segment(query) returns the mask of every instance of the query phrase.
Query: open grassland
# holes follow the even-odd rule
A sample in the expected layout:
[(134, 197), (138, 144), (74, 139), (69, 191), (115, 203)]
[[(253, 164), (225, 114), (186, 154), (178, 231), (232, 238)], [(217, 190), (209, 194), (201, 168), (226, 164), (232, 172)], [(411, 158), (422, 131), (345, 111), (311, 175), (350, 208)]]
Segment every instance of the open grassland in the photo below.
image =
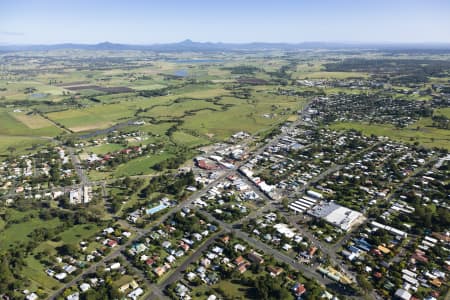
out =
[[(42, 120), (37, 116), (33, 116), (29, 118), (21, 113), (20, 113), (19, 119), (14, 116), (15, 112), (10, 112), (4, 109), (0, 109), (0, 135), (23, 136), (44, 136), (51, 137), (55, 136), (62, 131), (50, 122), (42, 118)], [(38, 128), (30, 128), (30, 123), (32, 127), (33, 126)], [(28, 121), (28, 124), (24, 123)], [(44, 123), (47, 121), (49, 123)]]
[(432, 96), (428, 95), (424, 95), (424, 96), (417, 94), (411, 94), (407, 95), (403, 94), (395, 94), (394, 93), (393, 98), (398, 99), (405, 99), (414, 101), (415, 100), (432, 100)]
[(10, 112), (10, 116), (11, 115), (17, 120), (21, 122), (29, 128), (32, 129), (37, 129), (49, 127), (51, 127), (54, 125), (50, 121), (37, 114), (28, 114), (16, 112)]
[[(99, 227), (94, 224), (90, 224), (88, 225), (75, 225), (59, 234), (61, 241), (56, 242), (50, 241), (46, 241), (40, 244), (33, 252), (33, 254), (44, 252), (53, 255), (57, 255), (56, 248), (65, 244), (77, 244), (81, 241), (89, 238), (99, 231)], [(54, 287), (59, 287), (61, 283), (45, 274), (46, 266), (36, 259), (33, 255), (29, 255), (25, 260), (27, 264), (22, 272), (31, 282), (31, 287), (36, 289), (40, 287), (41, 288), (48, 293)]]
[(66, 127), (75, 132), (86, 131), (106, 128), (114, 124), (114, 121), (125, 115), (131, 116), (131, 112), (127, 114), (127, 111), (115, 106), (105, 106), (103, 107), (95, 106), (83, 109), (62, 111), (48, 114), (49, 119), (62, 124)]
[[(126, 98), (121, 101), (117, 97), (117, 103), (94, 105), (85, 108), (77, 109), (72, 109), (46, 114), (50, 119), (61, 124), (75, 132), (89, 131), (97, 129), (103, 129), (113, 125), (133, 118), (138, 109), (152, 108), (158, 105), (168, 105), (180, 96), (173, 95), (150, 98), (137, 97), (135, 98)], [(187, 90), (182, 97), (205, 98), (217, 96), (224, 91), (221, 89), (211, 89), (210, 87), (200, 90)], [(179, 108), (189, 110), (189, 106)], [(161, 108), (160, 113), (164, 113), (164, 108)]]
[(270, 126), (282, 120), (282, 118), (273, 119), (264, 117), (255, 113), (253, 105), (243, 104), (239, 106), (232, 107), (225, 112), (200, 111), (194, 116), (189, 116), (185, 118), (185, 121), (181, 128), (183, 128), (197, 132), (206, 136), (212, 136), (218, 139), (226, 139), (234, 133), (243, 130), (251, 133), (255, 133), (264, 127)]
[(409, 143), (417, 142), (426, 147), (430, 148), (434, 147), (443, 148), (450, 150), (450, 130), (439, 129), (431, 127), (427, 127), (429, 120), (419, 120), (419, 121), (407, 128), (397, 129), (392, 125), (370, 124), (355, 122), (342, 122), (336, 123), (330, 126), (331, 128), (339, 130), (355, 129), (366, 135), (370, 135), (385, 136), (398, 141)]
[[(11, 82), (7, 81), (0, 81), (0, 88), (7, 89), (0, 91), (0, 97), (4, 97), (5, 100), (13, 102), (19, 100), (57, 100), (61, 99), (64, 90), (62, 87), (46, 84), (42, 82), (33, 80), (26, 81), (15, 81)], [(37, 89), (32, 93), (25, 93), (26, 89), (31, 87)]]
[(49, 294), (55, 287), (57, 288), (61, 286), (61, 283), (55, 279), (49, 276), (45, 272), (46, 266), (45, 266), (32, 256), (31, 255), (25, 258), (26, 265), (21, 271), (24, 277), (30, 280), (30, 284), (29, 289), (34, 290), (41, 289)]
[(107, 104), (110, 103), (126, 101), (133, 101), (137, 98), (139, 98), (133, 93), (118, 93), (114, 94), (108, 94), (95, 96), (95, 98), (103, 103)]
[(173, 156), (173, 154), (167, 152), (164, 152), (153, 155), (150, 155), (142, 157), (137, 158), (129, 161), (121, 165), (115, 170), (113, 175), (116, 177), (120, 177), (136, 175), (145, 174), (150, 174), (155, 171), (151, 168), (156, 164), (165, 160)]
[(21, 154), (30, 153), (33, 146), (43, 146), (51, 143), (46, 139), (24, 136), (15, 136), (1, 135), (0, 133), (0, 156), (2, 155), (4, 156), (9, 155), (10, 149), (14, 149), (14, 154)]
[(136, 90), (156, 90), (165, 88), (168, 86), (161, 84), (148, 82), (142, 81), (144, 82), (136, 82), (132, 83), (129, 87)]
[(124, 146), (119, 144), (111, 143), (107, 143), (109, 144), (104, 144), (95, 146), (87, 147), (83, 150), (88, 153), (92, 153), (91, 152), (99, 155), (100, 154), (112, 153), (120, 150), (124, 148)]
[(0, 235), (0, 249), (5, 250), (12, 246), (15, 243), (23, 242), (27, 242), (31, 238), (30, 233), (32, 233), (34, 229), (42, 227), (49, 228), (54, 228), (61, 224), (61, 221), (57, 218), (52, 219), (45, 222), (45, 224), (39, 218), (30, 217), (27, 221), (23, 220), (17, 224), (13, 224), (8, 227), (3, 229)]
[(209, 140), (201, 137), (197, 137), (182, 131), (176, 131), (172, 136), (172, 141), (179, 145), (182, 145), (189, 148), (194, 148), (211, 143)]
[(224, 111), (199, 111), (193, 116), (188, 116), (184, 118), (184, 124), (180, 127), (199, 134), (217, 139), (226, 139), (234, 133), (243, 130), (254, 134), (261, 130), (269, 128), (285, 120), (303, 105), (304, 101), (292, 98), (277, 96), (266, 93), (258, 93), (254, 98), (246, 100), (229, 97), (225, 97), (219, 101), (222, 104), (232, 105)]
[(153, 118), (164, 117), (168, 117), (179, 118), (184, 116), (188, 112), (203, 110), (208, 110), (212, 111), (221, 109), (221, 107), (210, 102), (204, 100), (198, 99), (187, 99), (187, 100), (176, 103), (171, 104), (166, 106), (167, 105), (156, 106), (150, 109), (141, 115), (148, 116)]
[(146, 132), (150, 135), (155, 136), (162, 136), (166, 134), (167, 130), (175, 124), (174, 122), (165, 122), (167, 123), (150, 124), (146, 124), (140, 127), (139, 126), (139, 130)]
[(188, 85), (184, 87), (174, 90), (172, 94), (177, 95), (182, 95), (183, 97), (200, 98), (212, 98), (216, 96), (220, 96), (228, 93), (218, 85), (210, 84), (206, 85), (202, 85), (196, 84), (194, 85)]
[(434, 115), (443, 115), (448, 118), (450, 118), (450, 107), (446, 107), (448, 108), (443, 108), (437, 109), (434, 111)]
[(77, 244), (83, 240), (84, 240), (92, 236), (99, 231), (100, 228), (96, 225), (94, 224), (90, 224), (88, 225), (75, 225), (59, 234), (61, 238), (61, 245), (65, 243), (68, 243)]

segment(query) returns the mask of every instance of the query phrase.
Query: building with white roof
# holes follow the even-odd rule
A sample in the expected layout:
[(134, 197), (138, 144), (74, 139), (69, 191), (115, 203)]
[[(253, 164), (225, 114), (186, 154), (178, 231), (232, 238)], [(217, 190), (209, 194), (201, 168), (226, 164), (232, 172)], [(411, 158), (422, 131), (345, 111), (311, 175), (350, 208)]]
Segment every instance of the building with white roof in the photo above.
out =
[(332, 202), (321, 202), (308, 211), (308, 215), (309, 214), (315, 217), (321, 218), (333, 225), (345, 231), (349, 231), (351, 227), (364, 221), (365, 217), (360, 213)]

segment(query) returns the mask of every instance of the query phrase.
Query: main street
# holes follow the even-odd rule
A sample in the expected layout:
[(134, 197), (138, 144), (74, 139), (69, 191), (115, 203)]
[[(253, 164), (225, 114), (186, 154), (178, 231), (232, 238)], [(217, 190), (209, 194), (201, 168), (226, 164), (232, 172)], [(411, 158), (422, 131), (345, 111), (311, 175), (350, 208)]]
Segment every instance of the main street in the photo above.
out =
[[(183, 207), (192, 205), (193, 201), (199, 198), (211, 188), (228, 176), (237, 172), (233, 169), (226, 169), (214, 180), (199, 190), (190, 195), (186, 200), (169, 209), (168, 211), (155, 221), (148, 225), (146, 229), (141, 229), (135, 228), (136, 234), (134, 238), (127, 241), (125, 244), (121, 245), (97, 262), (93, 264), (82, 272), (82, 273), (76, 276), (69, 282), (65, 284), (54, 292), (48, 299), (55, 299), (66, 289), (74, 285), (86, 274), (94, 272), (97, 268), (105, 263), (105, 261), (109, 261), (117, 257), (129, 246), (135, 241), (140, 239), (150, 233), (153, 229), (153, 227), (158, 226), (164, 222), (171, 215), (180, 211)], [(248, 162), (252, 157), (261, 154), (267, 148), (277, 143), (281, 139), (282, 135), (281, 133), (270, 140), (264, 145), (252, 153), (249, 158), (237, 164), (236, 169), (237, 169)], [(207, 214), (209, 218), (210, 216), (212, 220), (216, 220), (221, 227), (231, 232), (236, 232), (232, 230), (231, 225), (218, 220), (208, 213)], [(81, 184), (88, 182), (88, 178), (85, 175), (82, 169), (78, 169), (77, 174), (81, 177), (80, 180)], [(256, 240), (253, 239), (256, 245), (260, 245), (264, 249), (270, 253), (276, 253), (275, 251), (266, 245)], [(307, 105), (299, 116), (299, 120), (290, 124), (289, 128), (293, 128), (301, 123), (302, 115), (308, 107)], [(281, 258), (288, 263), (292, 263), (292, 259), (278, 252), (275, 256)], [(70, 152), (71, 157), (74, 161), (74, 163), (79, 165), (79, 161), (76, 155), (72, 152)], [(245, 238), (248, 237), (244, 232), (237, 231), (239, 235)], [(102, 180), (97, 185), (103, 185)], [(318, 274), (314, 274), (317, 277), (321, 278)]]

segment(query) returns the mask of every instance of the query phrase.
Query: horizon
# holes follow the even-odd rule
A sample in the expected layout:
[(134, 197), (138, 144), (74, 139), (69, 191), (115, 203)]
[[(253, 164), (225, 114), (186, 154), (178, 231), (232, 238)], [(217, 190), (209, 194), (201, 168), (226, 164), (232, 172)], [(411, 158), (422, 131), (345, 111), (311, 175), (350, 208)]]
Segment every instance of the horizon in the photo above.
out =
[(185, 39), (176, 41), (148, 43), (125, 43), (105, 40), (105, 41), (92, 42), (90, 43), (76, 42), (48, 43), (6, 43), (0, 42), (0, 47), (5, 46), (7, 47), (12, 46), (47, 46), (70, 45), (85, 45), (85, 46), (106, 44), (117, 45), (140, 46), (151, 46), (164, 45), (179, 44), (187, 42), (191, 42), (195, 44), (209, 44), (207, 43), (218, 45), (218, 44), (233, 45), (265, 44), (282, 44), (291, 45), (314, 44), (330, 44), (345, 45), (349, 46), (353, 45), (357, 46), (372, 45), (386, 46), (393, 45), (444, 45), (450, 45), (450, 42), (433, 41), (423, 42), (406, 42), (384, 41), (375, 42), (367, 41), (362, 42), (358, 41), (302, 41), (296, 42), (274, 41), (244, 41), (240, 42), (206, 41), (198, 41), (187, 38)]
[(400, 0), (393, 3), (387, 0), (355, 2), (348, 0), (337, 1), (329, 0), (318, 3), (288, 0), (280, 2), (266, 1), (247, 1), (243, 3), (234, 0), (223, 3), (210, 2), (203, 0), (188, 3), (178, 0), (163, 2), (150, 2), (139, 0), (127, 3), (116, 0), (110, 1), (103, 0), (93, 1), (84, 0), (55, 2), (50, 0), (32, 1), (17, 0), (0, 4), (0, 45), (49, 45), (70, 43), (79, 44), (95, 44), (104, 41), (120, 44), (141, 45), (164, 44), (190, 39), (200, 42), (244, 44), (242, 43), (287, 43), (292, 44), (314, 42), (336, 43), (383, 44), (395, 43), (402, 44), (443, 44), (450, 43), (450, 2), (441, 0), (423, 1), (416, 0), (412, 1)]

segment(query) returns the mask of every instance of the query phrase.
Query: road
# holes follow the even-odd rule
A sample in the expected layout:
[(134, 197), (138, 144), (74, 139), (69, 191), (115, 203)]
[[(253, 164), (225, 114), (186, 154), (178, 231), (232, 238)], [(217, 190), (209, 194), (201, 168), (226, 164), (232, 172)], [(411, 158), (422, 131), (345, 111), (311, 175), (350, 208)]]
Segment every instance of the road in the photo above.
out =
[[(117, 257), (129, 246), (135, 241), (140, 239), (151, 232), (155, 226), (159, 226), (161, 224), (170, 216), (175, 213), (180, 211), (184, 206), (191, 206), (193, 202), (222, 180), (231, 174), (237, 171), (234, 169), (225, 169), (216, 179), (205, 186), (200, 190), (195, 192), (189, 196), (187, 200), (180, 203), (170, 209), (156, 221), (151, 223), (146, 229), (140, 229), (136, 228), (137, 235), (126, 243), (119, 246), (101, 260), (95, 263), (86, 269), (80, 274), (54, 292), (48, 299), (55, 299), (66, 289), (76, 284), (83, 276), (85, 274), (94, 272), (97, 268), (105, 262), (113, 259)], [(100, 185), (104, 184), (104, 181), (94, 183), (89, 181), (82, 168), (81, 167), (78, 156), (74, 152), (74, 148), (68, 147), (69, 154), (76, 168), (81, 184), (87, 184), (87, 183)], [(237, 169), (249, 161), (250, 157), (261, 154), (266, 148), (277, 143), (280, 139), (282, 134), (274, 137), (264, 146), (258, 149), (249, 156), (249, 158), (239, 163), (236, 167)], [(218, 220), (208, 213), (207, 214), (212, 220), (216, 220), (221, 227), (231, 232), (234, 232), (230, 225)], [(288, 263), (292, 264), (292, 259), (280, 253), (275, 254)], [(259, 241), (253, 239), (257, 245), (261, 245), (268, 252), (271, 248)], [(291, 124), (290, 127), (293, 128), (301, 123), (301, 116), (299, 120)], [(246, 235), (249, 238), (245, 233), (241, 232), (240, 235), (246, 239)], [(307, 105), (302, 112), (304, 112), (308, 107)], [(271, 251), (276, 251), (272, 249)]]
[[(265, 204), (250, 214), (251, 218), (256, 217), (263, 213), (264, 209), (276, 209), (274, 203), (263, 193), (259, 189), (253, 182), (242, 176), (234, 169), (227, 169), (222, 171), (218, 177), (198, 191), (193, 193), (184, 201), (171, 208), (157, 220), (148, 225), (146, 229), (135, 228), (136, 235), (125, 244), (117, 247), (100, 261), (92, 265), (81, 274), (75, 277), (69, 282), (56, 291), (49, 299), (55, 299), (65, 289), (77, 283), (85, 273), (93, 272), (107, 261), (111, 260), (119, 256), (133, 242), (145, 236), (151, 232), (154, 227), (161, 224), (174, 213), (178, 212), (185, 206), (192, 207), (195, 200), (199, 198), (211, 188), (228, 176), (232, 174), (237, 174), (244, 179), (261, 198), (265, 200)], [(260, 240), (253, 237), (247, 233), (233, 227), (237, 223), (229, 224), (217, 219), (208, 212), (201, 210), (202, 213), (211, 220), (217, 222), (221, 228), (222, 232), (232, 233), (237, 237), (245, 241), (258, 251), (261, 251), (270, 256), (293, 267), (307, 277), (316, 279), (319, 282), (327, 286), (336, 286), (334, 281), (324, 277), (315, 271), (315, 268), (300, 263), (285, 253), (271, 247)], [(145, 278), (145, 274), (140, 270), (133, 268), (145, 281), (152, 291), (148, 299), (165, 298), (162, 292), (169, 285), (181, 279), (183, 271), (193, 262), (199, 259), (207, 247), (209, 247), (215, 240), (219, 232), (211, 237), (188, 257), (168, 278), (158, 285), (152, 284)], [(322, 252), (328, 255), (332, 263), (340, 265), (336, 252), (339, 250), (349, 237), (349, 233), (347, 234), (334, 245), (326, 245), (317, 240), (307, 231), (297, 225), (297, 229), (301, 229), (304, 235), (321, 247)], [(78, 156), (74, 154), (74, 149), (68, 147), (69, 154), (73, 162), (82, 185), (86, 184), (101, 185), (103, 188), (108, 181), (90, 182), (80, 164)], [(276, 144), (284, 134), (283, 133), (274, 137), (263, 146), (252, 152), (248, 159), (241, 162), (236, 165), (237, 169), (245, 164), (252, 158), (264, 152), (269, 147)], [(342, 168), (342, 165), (334, 165), (310, 181), (302, 190), (301, 193), (310, 185), (320, 181), (328, 175)], [(302, 121), (301, 115), (299, 120), (291, 124), (291, 128), (299, 125)], [(364, 150), (366, 152), (377, 145), (374, 145)], [(390, 200), (394, 192), (387, 198)], [(309, 108), (305, 106), (304, 111)], [(415, 174), (420, 170), (416, 170)]]
[[(289, 265), (300, 271), (308, 277), (314, 278), (322, 282), (324, 281), (322, 277), (311, 268), (305, 265), (299, 263), (295, 260), (287, 255), (269, 246), (263, 242), (250, 236), (249, 234), (238, 229), (233, 228), (233, 224), (229, 224), (222, 221), (216, 218), (210, 213), (205, 211), (200, 211), (210, 219), (218, 223), (220, 227), (226, 231), (231, 233), (235, 236), (247, 242), (257, 250), (261, 250), (266, 254), (273, 257), (278, 260), (284, 262)], [(328, 283), (331, 281), (325, 280), (327, 281), (323, 283)]]
[(163, 290), (168, 286), (177, 281), (181, 279), (183, 270), (184, 272), (190, 264), (196, 261), (203, 255), (205, 250), (212, 244), (213, 244), (220, 235), (225, 231), (221, 230), (216, 233), (212, 235), (197, 249), (189, 256), (189, 258), (184, 261), (170, 276), (157, 286), (162, 290)]
[(74, 166), (76, 172), (80, 181), (80, 183), (82, 186), (91, 184), (88, 177), (85, 173), (82, 165), (78, 156), (75, 152), (75, 149), (71, 147), (65, 147), (68, 152), (69, 155)]
[(137, 268), (131, 263), (129, 262), (125, 256), (123, 256), (124, 260), (125, 260), (127, 265), (137, 274), (142, 278), (147, 286), (150, 287), (150, 293), (147, 297), (147, 299), (170, 299), (164, 295), (159, 287), (149, 281), (144, 273), (141, 269)]
[(147, 235), (153, 230), (153, 227), (158, 226), (164, 222), (168, 217), (175, 213), (180, 211), (183, 207), (190, 204), (195, 200), (199, 198), (205, 192), (231, 173), (235, 170), (230, 170), (222, 174), (222, 175), (202, 189), (190, 195), (186, 201), (182, 202), (170, 209), (156, 221), (151, 223), (149, 227), (145, 229), (140, 229), (136, 228), (137, 236), (133, 239), (131, 239), (125, 244), (115, 248), (112, 252), (107, 255), (100, 261), (95, 263), (85, 270), (79, 275), (75, 277), (69, 282), (65, 284), (60, 288), (54, 292), (52, 296), (48, 299), (55, 299), (65, 289), (76, 284), (79, 279), (85, 274), (94, 272), (98, 266), (102, 265), (104, 261), (108, 261), (117, 257), (129, 246), (135, 241), (138, 240)]

